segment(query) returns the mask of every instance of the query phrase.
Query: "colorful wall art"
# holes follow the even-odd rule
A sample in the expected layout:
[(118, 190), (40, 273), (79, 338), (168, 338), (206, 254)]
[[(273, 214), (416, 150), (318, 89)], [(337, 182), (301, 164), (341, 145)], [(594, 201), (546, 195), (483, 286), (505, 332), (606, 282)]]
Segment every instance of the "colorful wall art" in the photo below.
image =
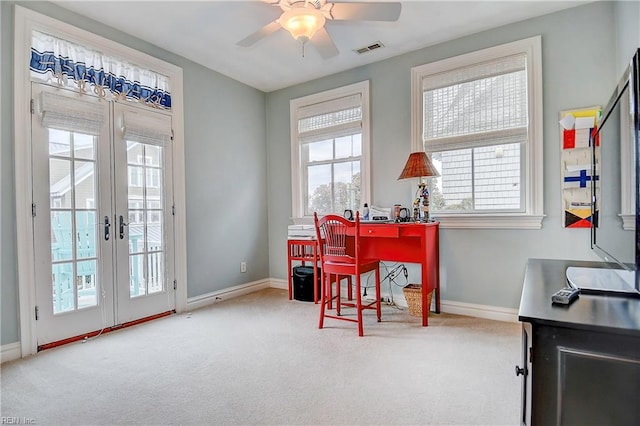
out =
[[(590, 228), (592, 222), (598, 225), (598, 212), (592, 213), (592, 180), (596, 181), (596, 191), (598, 191), (599, 167), (600, 161), (599, 140), (592, 141), (592, 136), (595, 132), (597, 123), (602, 114), (602, 107), (597, 106), (593, 107), (560, 112), (561, 152), (561, 174), (562, 186), (563, 226), (570, 228)], [(592, 171), (592, 143), (595, 143), (596, 169)]]

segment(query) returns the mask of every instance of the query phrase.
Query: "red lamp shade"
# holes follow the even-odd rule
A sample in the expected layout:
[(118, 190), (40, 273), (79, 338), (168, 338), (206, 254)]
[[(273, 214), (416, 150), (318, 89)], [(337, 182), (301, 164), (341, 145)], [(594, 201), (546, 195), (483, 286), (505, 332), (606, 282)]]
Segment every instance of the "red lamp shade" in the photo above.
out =
[(410, 155), (401, 174), (397, 180), (418, 177), (436, 177), (440, 175), (428, 156), (425, 152), (412, 152)]

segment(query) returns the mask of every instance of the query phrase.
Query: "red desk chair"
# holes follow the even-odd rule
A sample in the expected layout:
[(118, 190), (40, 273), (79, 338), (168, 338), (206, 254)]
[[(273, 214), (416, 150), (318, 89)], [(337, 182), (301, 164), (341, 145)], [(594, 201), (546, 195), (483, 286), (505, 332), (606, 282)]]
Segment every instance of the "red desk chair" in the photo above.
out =
[[(366, 309), (376, 309), (378, 323), (381, 319), (380, 282), (379, 259), (361, 259), (359, 254), (360, 240), (360, 223), (359, 214), (356, 213), (355, 221), (350, 221), (338, 215), (326, 215), (320, 220), (315, 212), (314, 217), (317, 239), (320, 243), (320, 258), (322, 269), (322, 289), (319, 328), (323, 328), (324, 317), (358, 323), (359, 336), (363, 336), (362, 311)], [(361, 284), (361, 274), (371, 271), (375, 271), (375, 301), (366, 304), (362, 301)], [(355, 302), (342, 301), (340, 295), (340, 281), (337, 277), (355, 275)], [(356, 307), (356, 319), (340, 316), (340, 308), (345, 307)], [(336, 303), (336, 315), (330, 315), (325, 312), (328, 304), (330, 310), (334, 299)], [(336, 296), (332, 295), (332, 285), (336, 281)], [(331, 279), (332, 274), (337, 279)]]

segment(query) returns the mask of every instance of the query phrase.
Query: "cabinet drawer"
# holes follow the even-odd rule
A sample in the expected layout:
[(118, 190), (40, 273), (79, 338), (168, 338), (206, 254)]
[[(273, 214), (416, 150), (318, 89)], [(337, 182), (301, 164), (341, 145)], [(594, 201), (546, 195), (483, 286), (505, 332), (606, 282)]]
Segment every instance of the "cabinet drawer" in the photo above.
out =
[(373, 236), (380, 237), (399, 238), (399, 226), (369, 225), (361, 225), (360, 229), (360, 233), (362, 237)]

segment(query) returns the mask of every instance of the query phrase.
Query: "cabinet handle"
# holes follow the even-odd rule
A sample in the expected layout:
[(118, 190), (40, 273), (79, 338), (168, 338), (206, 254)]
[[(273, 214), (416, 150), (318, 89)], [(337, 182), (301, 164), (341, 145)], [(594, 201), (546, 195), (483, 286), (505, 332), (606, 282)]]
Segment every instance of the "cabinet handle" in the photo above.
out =
[(520, 368), (520, 367), (516, 365), (515, 368), (516, 377), (517, 376), (521, 375), (525, 376), (527, 375), (527, 371), (526, 367)]

